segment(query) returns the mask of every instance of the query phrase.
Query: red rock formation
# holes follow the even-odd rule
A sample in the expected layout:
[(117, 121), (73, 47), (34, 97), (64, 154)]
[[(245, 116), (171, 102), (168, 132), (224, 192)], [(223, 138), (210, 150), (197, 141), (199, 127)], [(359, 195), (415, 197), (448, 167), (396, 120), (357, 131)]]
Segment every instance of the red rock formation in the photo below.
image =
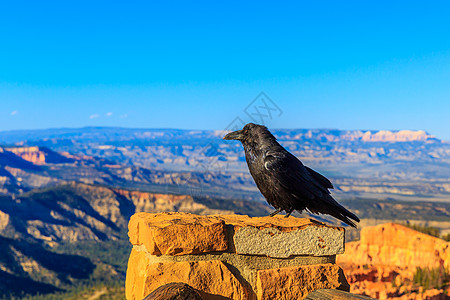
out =
[(388, 223), (375, 226), (367, 227), (362, 229), (361, 234), (361, 240), (356, 242), (351, 242), (346, 244), (346, 251), (344, 255), (339, 256), (340, 263), (353, 263), (359, 265), (377, 265), (400, 266), (398, 267), (408, 266), (412, 268), (419, 267), (440, 267), (444, 262), (443, 258), (447, 253), (442, 249), (447, 249), (447, 242), (441, 239), (422, 233), (401, 225), (392, 223)]
[(346, 243), (346, 249), (344, 254), (337, 257), (337, 263), (342, 267), (351, 287), (351, 292), (365, 295), (379, 299), (448, 299), (443, 290), (432, 289), (427, 291), (413, 283), (414, 274), (417, 268), (448, 268), (450, 261), (450, 244), (441, 239), (421, 233), (401, 225), (392, 223), (387, 223), (381, 225), (363, 228), (361, 232), (361, 241)]
[(40, 151), (39, 147), (16, 147), (14, 148), (7, 148), (7, 151), (9, 151), (22, 158), (23, 159), (33, 163), (34, 164), (39, 165), (43, 165), (46, 163), (45, 154), (43, 151)]
[(186, 195), (180, 195), (164, 194), (152, 193), (137, 191), (133, 191), (121, 189), (114, 189), (115, 192), (129, 199), (133, 199), (133, 202), (144, 202), (148, 201), (152, 202), (157, 201), (155, 200), (160, 199), (165, 202), (172, 203), (173, 203), (188, 199), (190, 199), (193, 197)]

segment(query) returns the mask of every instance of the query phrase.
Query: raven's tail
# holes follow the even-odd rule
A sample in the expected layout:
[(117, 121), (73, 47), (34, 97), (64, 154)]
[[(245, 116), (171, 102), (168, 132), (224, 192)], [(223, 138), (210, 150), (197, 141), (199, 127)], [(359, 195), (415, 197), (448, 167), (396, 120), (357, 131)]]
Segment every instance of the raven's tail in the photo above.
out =
[(331, 195), (327, 195), (329, 196), (324, 199), (327, 203), (326, 204), (327, 210), (325, 213), (330, 215), (334, 217), (355, 228), (357, 227), (355, 223), (351, 220), (357, 221), (355, 222), (360, 222), (360, 219), (354, 214), (345, 208), (337, 202), (337, 201), (333, 199)]
[(342, 221), (348, 225), (349, 225), (355, 228), (358, 226), (351, 220), (349, 219), (352, 219), (357, 222), (360, 222), (360, 220), (357, 216), (341, 206), (344, 212), (335, 213), (335, 214), (330, 213), (330, 215), (331, 215)]

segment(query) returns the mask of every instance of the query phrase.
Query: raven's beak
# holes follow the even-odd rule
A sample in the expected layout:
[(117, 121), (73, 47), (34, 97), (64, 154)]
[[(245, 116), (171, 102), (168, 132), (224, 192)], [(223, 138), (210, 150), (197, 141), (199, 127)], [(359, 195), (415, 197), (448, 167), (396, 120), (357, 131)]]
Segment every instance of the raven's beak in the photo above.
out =
[(243, 136), (242, 130), (238, 130), (238, 131), (231, 132), (224, 136), (223, 139), (226, 140), (240, 140), (244, 137)]

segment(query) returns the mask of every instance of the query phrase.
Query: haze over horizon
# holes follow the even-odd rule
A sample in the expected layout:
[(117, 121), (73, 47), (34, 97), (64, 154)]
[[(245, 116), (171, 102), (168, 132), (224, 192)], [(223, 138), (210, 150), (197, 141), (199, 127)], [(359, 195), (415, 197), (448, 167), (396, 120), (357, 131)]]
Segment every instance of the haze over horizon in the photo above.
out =
[[(78, 130), (90, 128), (116, 128), (129, 129), (152, 130), (174, 130), (197, 131), (231, 131), (227, 129), (212, 129), (190, 128), (161, 127), (139, 127), (117, 126), (101, 126), (103, 125), (95, 126), (87, 126), (73, 127), (64, 127), (66, 126), (59, 127), (37, 128), (12, 129), (4, 130), (0, 130), (0, 132), (28, 131), (35, 131), (58, 130), (65, 130), (63, 129), (72, 130)], [(381, 131), (389, 131), (393, 132), (404, 131), (412, 131), (414, 132), (423, 131), (427, 134), (434, 136), (428, 132), (424, 130), (419, 129), (415, 130), (405, 129), (390, 130), (388, 129), (384, 130), (374, 129), (351, 129), (329, 128), (295, 128), (293, 127), (289, 128), (281, 127), (273, 128), (271, 127), (268, 129), (273, 130), (326, 130), (349, 131), (370, 131), (374, 132)]]
[[(11, 138), (15, 141), (25, 141), (29, 139), (30, 134), (34, 134), (33, 138), (43, 139), (71, 134), (77, 135), (85, 133), (94, 134), (105, 134), (113, 137), (127, 132), (133, 136), (138, 132), (143, 133), (147, 131), (154, 132), (176, 132), (180, 131), (184, 132), (197, 134), (201, 132), (206, 133), (211, 132), (220, 139), (221, 135), (236, 129), (236, 128), (217, 129), (175, 128), (152, 128), (144, 127), (140, 128), (132, 127), (106, 126), (85, 126), (83, 127), (64, 127), (56, 128), (26, 129), (0, 130), (0, 142), (11, 142)], [(290, 131), (305, 134), (303, 131), (310, 131), (314, 135), (320, 136), (324, 134), (339, 136), (344, 139), (361, 139), (361, 141), (381, 141), (389, 142), (396, 141), (400, 142), (407, 141), (421, 141), (435, 139), (445, 142), (450, 142), (446, 140), (422, 130), (384, 130), (362, 129), (353, 129), (321, 128), (268, 128), (276, 137), (280, 134), (285, 137), (285, 133)]]
[(0, 39), (5, 46), (0, 48), (0, 130), (59, 128), (63, 127), (110, 126), (141, 128), (224, 129), (237, 118), (245, 122), (254, 121), (246, 109), (261, 92), (265, 93), (279, 110), (263, 110), (259, 113), (275, 113), (263, 122), (271, 128), (334, 128), (342, 130), (423, 130), (441, 139), (450, 140), (450, 86), (447, 81), (450, 76), (449, 2), (439, 1), (425, 4), (418, 1), (362, 3), (356, 1), (276, 4), (267, 2), (231, 3), (148, 3), (94, 2), (80, 1), (75, 4), (52, 1), (36, 3), (30, 1), (23, 3), (2, 3), (0, 11), (0, 27), (9, 29), (0, 32)]

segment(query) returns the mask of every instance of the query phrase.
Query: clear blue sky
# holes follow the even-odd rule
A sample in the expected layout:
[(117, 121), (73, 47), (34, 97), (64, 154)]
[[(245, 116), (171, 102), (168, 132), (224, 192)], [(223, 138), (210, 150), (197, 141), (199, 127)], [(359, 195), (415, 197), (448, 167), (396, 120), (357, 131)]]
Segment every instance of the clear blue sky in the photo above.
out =
[(423, 129), (438, 137), (450, 140), (450, 4), (446, 1), (340, 1), (246, 2), (240, 1), (170, 2), (151, 4), (147, 1), (2, 1), (0, 5), (0, 130), (92, 126), (161, 127), (203, 129), (223, 129), (238, 115), (245, 121), (244, 108), (263, 90), (284, 112), (267, 123), (270, 127), (289, 128), (388, 129)]

